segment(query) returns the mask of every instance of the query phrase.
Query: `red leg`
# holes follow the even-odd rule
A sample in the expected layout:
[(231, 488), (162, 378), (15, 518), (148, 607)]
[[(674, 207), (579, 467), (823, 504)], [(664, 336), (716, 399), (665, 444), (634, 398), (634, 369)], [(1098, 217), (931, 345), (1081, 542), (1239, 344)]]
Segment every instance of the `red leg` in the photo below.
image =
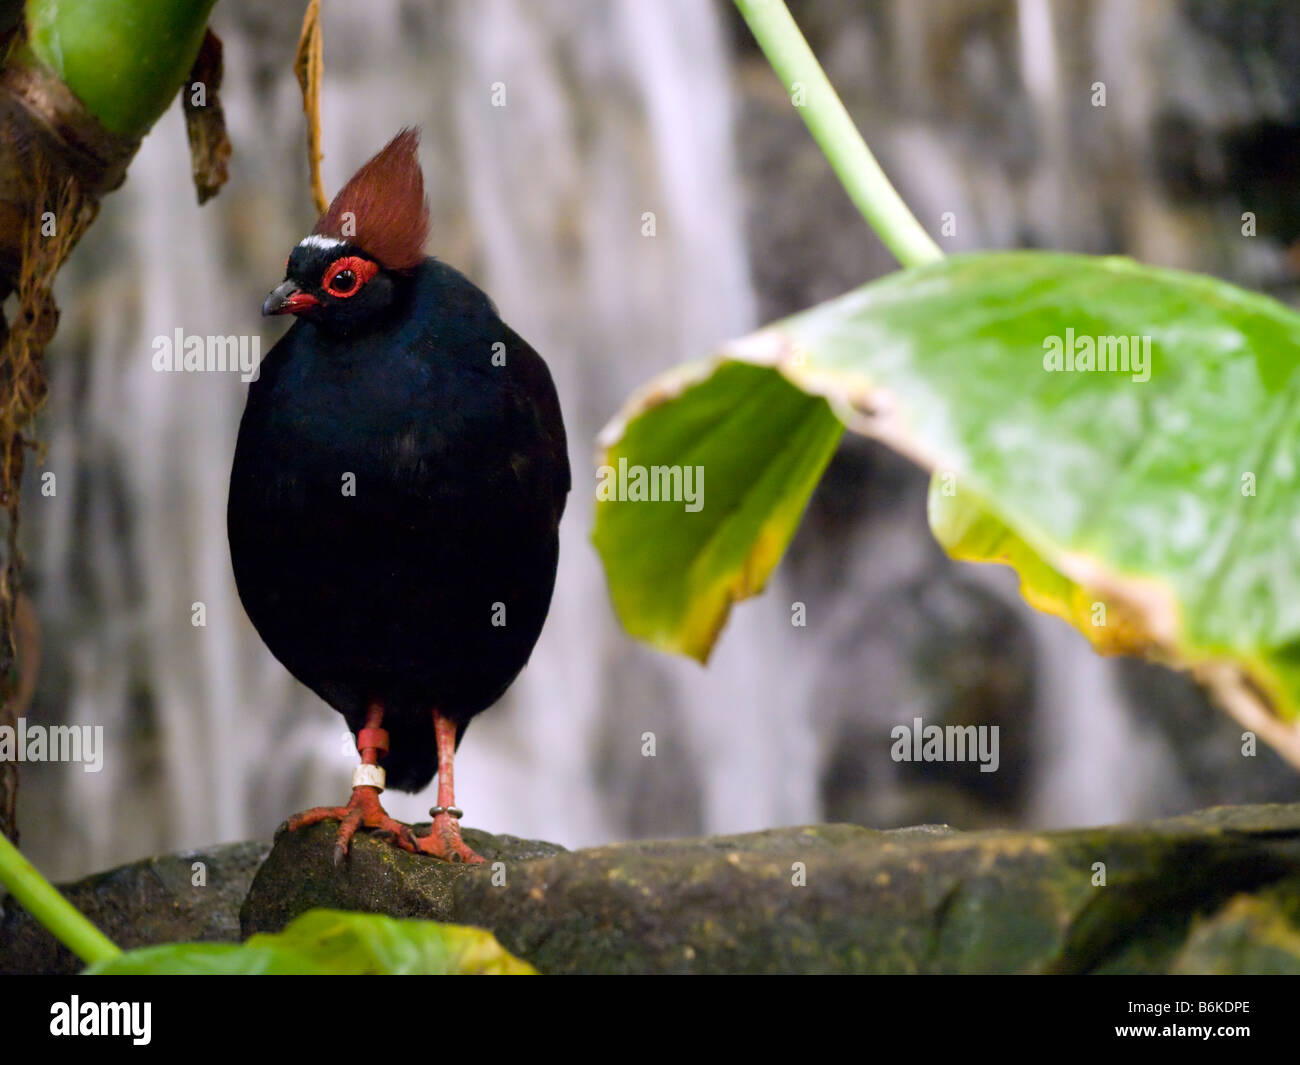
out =
[[(382, 787), (377, 784), (355, 784), (348, 805), (340, 807), (315, 807), (291, 817), (285, 825), (290, 832), (325, 820), (337, 820), (341, 822), (334, 850), (334, 863), (340, 864), (348, 852), (351, 840), (359, 828), (375, 829), (390, 842), (413, 853), (417, 847), (409, 826), (389, 817), (378, 799)], [(380, 755), (388, 750), (388, 734), (381, 726), (384, 711), (378, 703), (372, 703), (368, 709), (365, 726), (358, 733), (358, 746), (362, 767), (377, 767)]]
[(486, 861), (465, 844), (461, 836), (459, 821), (459, 811), (455, 811), (453, 768), (457, 724), (433, 710), (438, 754), (438, 804), (434, 811), (432, 832), (427, 836), (415, 840), (420, 851), (450, 861), (460, 860), (469, 863), (482, 863)]

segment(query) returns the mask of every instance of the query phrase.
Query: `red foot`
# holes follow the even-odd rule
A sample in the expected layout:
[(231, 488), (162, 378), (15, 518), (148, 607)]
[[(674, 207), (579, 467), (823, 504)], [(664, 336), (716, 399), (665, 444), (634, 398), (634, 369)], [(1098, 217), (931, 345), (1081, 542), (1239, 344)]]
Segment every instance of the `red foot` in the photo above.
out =
[(286, 830), (292, 831), (326, 820), (337, 820), (341, 822), (334, 849), (334, 864), (339, 865), (347, 855), (351, 840), (359, 828), (376, 829), (380, 839), (413, 853), (417, 852), (417, 843), (409, 826), (390, 817), (380, 803), (376, 788), (368, 786), (353, 787), (352, 797), (346, 807), (316, 807), (293, 816), (286, 823)]
[(431, 833), (423, 837), (415, 837), (415, 843), (419, 852), (449, 861), (461, 861), (472, 864), (485, 863), (485, 859), (470, 848), (462, 839), (459, 820), (446, 813), (434, 816)]

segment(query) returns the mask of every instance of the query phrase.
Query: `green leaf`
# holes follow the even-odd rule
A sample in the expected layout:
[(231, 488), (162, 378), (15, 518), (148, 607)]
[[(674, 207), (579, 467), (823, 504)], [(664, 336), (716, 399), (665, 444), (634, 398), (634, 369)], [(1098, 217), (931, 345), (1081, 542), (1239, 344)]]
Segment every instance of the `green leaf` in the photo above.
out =
[(135, 975), (146, 974), (189, 975), (218, 974), (273, 975), (432, 975), (465, 974), (491, 975), (534, 974), (534, 968), (505, 951), (490, 932), (478, 928), (368, 914), (319, 909), (301, 915), (278, 934), (256, 934), (242, 944), (210, 943), (180, 943), (135, 949), (86, 969), (89, 974)]
[(647, 502), (603, 497), (598, 483), (597, 517), (593, 539), (603, 558), (615, 608), (629, 632), (660, 647), (706, 659), (733, 602), (758, 593), (787, 546), (810, 495), (842, 435), (844, 427), (821, 398), (808, 396), (771, 371), (738, 363), (686, 367), (665, 378), (637, 401), (637, 409), (663, 407), (669, 417), (641, 417), (625, 428), (614, 424), (605, 431), (615, 437), (605, 454), (603, 484), (615, 484), (610, 475), (641, 469), (657, 481), (664, 466), (693, 469), (692, 484), (702, 505), (689, 511), (683, 478), (681, 498)]
[[(693, 371), (688, 388), (672, 376), (636, 396), (608, 434), (611, 455), (655, 440), (657, 462), (683, 462), (702, 439), (709, 457), (732, 456), (730, 471), (708, 469), (705, 514), (728, 476), (765, 484), (744, 529), (766, 528), (762, 514), (795, 514), (807, 498), (812, 461), (797, 462), (801, 446), (784, 427), (796, 406), (790, 387), (824, 398), (850, 428), (879, 438), (936, 473), (930, 520), (941, 542), (957, 557), (1008, 563), (1020, 572), (1027, 600), (1075, 623), (1103, 651), (1139, 653), (1191, 670), (1239, 717), (1300, 765), (1300, 732), (1289, 725), (1300, 710), (1300, 568), (1293, 542), (1300, 531), (1300, 315), (1276, 302), (1211, 278), (1143, 266), (1126, 259), (1018, 252), (961, 256), (892, 275), (728, 346), (711, 365)], [(630, 540), (652, 535), (665, 556), (700, 560), (710, 520), (659, 505), (621, 503), (598, 506), (596, 536), (621, 616), (631, 632), (645, 636), (650, 618), (656, 644), (700, 650), (682, 635), (698, 613), (711, 614), (718, 571), (708, 563), (638, 575), (629, 564)], [(1112, 371), (1047, 369), (1054, 336), (1064, 346), (1072, 338), (1136, 337), (1135, 354), (1149, 337), (1150, 362)], [(754, 537), (747, 588), (760, 588), (777, 556)], [(727, 391), (748, 410), (742, 427), (730, 417)], [(715, 389), (745, 365), (744, 388)], [(710, 421), (695, 396), (707, 392), (718, 416)], [(728, 557), (744, 554), (739, 528)]]

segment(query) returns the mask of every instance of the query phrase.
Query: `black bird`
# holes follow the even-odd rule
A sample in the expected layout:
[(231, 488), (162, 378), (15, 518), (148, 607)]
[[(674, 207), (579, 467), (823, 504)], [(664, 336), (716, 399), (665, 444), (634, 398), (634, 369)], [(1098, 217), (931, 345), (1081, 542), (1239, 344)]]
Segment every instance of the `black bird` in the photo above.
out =
[[(374, 828), (405, 849), (454, 860), (483, 861), (462, 841), (453, 789), (453, 754), (470, 720), (500, 698), (529, 659), (550, 605), (558, 558), (558, 528), (571, 480), (557, 391), (543, 359), (500, 319), (490, 299), (456, 269), (423, 255), (429, 216), (417, 154), (418, 133), (407, 128), (358, 171), (288, 259), (285, 280), (266, 298), (263, 314), (296, 314), (297, 321), (267, 355), (249, 391), (234, 456), (227, 515), (233, 569), (241, 601), (264, 642), (293, 675), (343, 715), (357, 736), (361, 759), (348, 806), (307, 810), (288, 821), (290, 830), (332, 817), (341, 821), (334, 858), (340, 861), (358, 827)], [(423, 838), (386, 814), (378, 799), (384, 785), (416, 792), (440, 775), (432, 832)]]

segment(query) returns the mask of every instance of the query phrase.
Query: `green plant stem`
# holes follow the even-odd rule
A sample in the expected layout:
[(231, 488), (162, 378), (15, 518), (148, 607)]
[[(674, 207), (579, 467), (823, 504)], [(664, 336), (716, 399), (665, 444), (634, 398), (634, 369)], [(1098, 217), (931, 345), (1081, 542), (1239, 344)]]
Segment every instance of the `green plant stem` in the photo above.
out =
[(782, 0), (734, 0), (771, 65), (793, 100), (802, 95), (803, 101), (797, 109), (859, 211), (903, 266), (913, 266), (942, 259), (943, 253), (913, 215), (890, 182), (863, 139)]
[(49, 881), (45, 879), (4, 835), (0, 833), (0, 880), (28, 913), (88, 965), (113, 958), (121, 953), (120, 949), (67, 901)]

